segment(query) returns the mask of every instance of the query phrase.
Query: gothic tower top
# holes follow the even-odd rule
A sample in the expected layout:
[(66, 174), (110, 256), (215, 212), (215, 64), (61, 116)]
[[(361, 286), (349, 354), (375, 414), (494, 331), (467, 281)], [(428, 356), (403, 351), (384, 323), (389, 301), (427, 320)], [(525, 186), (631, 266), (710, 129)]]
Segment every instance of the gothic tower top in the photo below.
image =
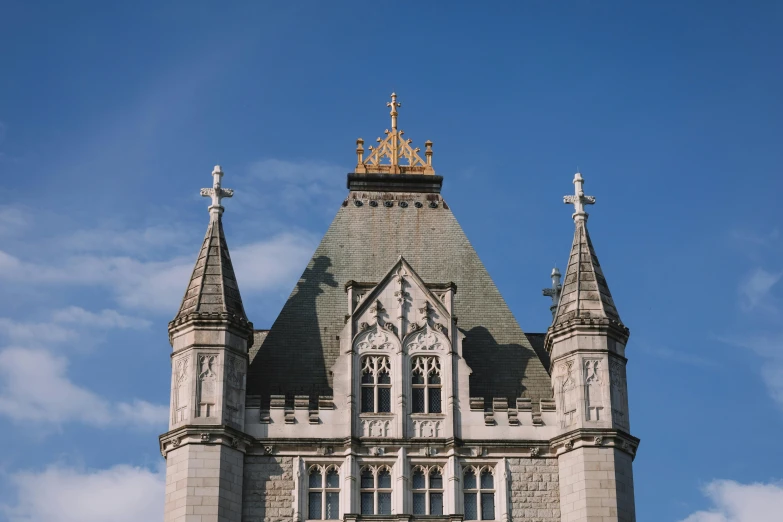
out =
[[(378, 147), (368, 146), (369, 154), (364, 158), (364, 140), (360, 137), (356, 142), (357, 164), (355, 174), (412, 174), (435, 175), (432, 166), (432, 147), (433, 143), (429, 140), (425, 142), (425, 161), (419, 156), (420, 148), (413, 148), (411, 139), (403, 139), (404, 131), (397, 128), (398, 109), (403, 105), (397, 101), (397, 94), (392, 92), (391, 101), (386, 104), (390, 109), (391, 123), (391, 130), (385, 129), (385, 139), (377, 138)], [(401, 164), (399, 160), (403, 160), (406, 164)]]
[(213, 187), (201, 189), (201, 196), (212, 198), (209, 208), (210, 222), (178, 313), (170, 327), (193, 318), (221, 317), (238, 322), (252, 329), (252, 324), (247, 320), (233, 267), (222, 226), (222, 214), (224, 209), (221, 203), (223, 198), (233, 197), (233, 190), (221, 187), (222, 168), (218, 165), (213, 168)]

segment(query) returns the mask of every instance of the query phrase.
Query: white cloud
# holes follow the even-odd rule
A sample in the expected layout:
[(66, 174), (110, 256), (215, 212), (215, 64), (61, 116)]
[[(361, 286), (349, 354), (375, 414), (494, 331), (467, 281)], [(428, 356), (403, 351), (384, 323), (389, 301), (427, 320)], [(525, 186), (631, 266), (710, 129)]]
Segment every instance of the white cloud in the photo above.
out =
[(761, 374), (770, 396), (783, 408), (783, 334), (776, 335), (760, 335), (741, 337), (718, 337), (722, 342), (747, 349), (753, 352), (761, 358), (763, 362)]
[(55, 466), (40, 472), (23, 472), (12, 475), (11, 480), (16, 490), (16, 504), (3, 506), (0, 512), (4, 512), (10, 522), (148, 522), (163, 520), (165, 485), (165, 475), (161, 472), (155, 472), (142, 468), (119, 465), (105, 470), (82, 470)]
[(43, 344), (62, 343), (76, 340), (79, 334), (74, 330), (49, 322), (21, 322), (12, 320), (8, 318), (0, 318), (0, 333), (9, 340), (14, 343), (22, 342), (36, 344)]
[(740, 284), (739, 291), (742, 307), (746, 310), (750, 311), (758, 307), (766, 304), (772, 289), (780, 280), (783, 275), (783, 272), (775, 274), (767, 271), (761, 268), (757, 268)]
[[(0, 250), (0, 277), (9, 280), (23, 280), (28, 284), (53, 284), (99, 286), (110, 288), (121, 306), (170, 314), (175, 314), (184, 293), (195, 262), (195, 257), (179, 257), (166, 261), (143, 261), (125, 256), (105, 256), (93, 255), (75, 256), (49, 264), (26, 262)], [(292, 287), (315, 248), (316, 240), (310, 233), (283, 233), (266, 240), (240, 246), (231, 250), (241, 293), (258, 292)]]
[(79, 422), (98, 427), (106, 427), (114, 425), (165, 428), (169, 406), (151, 404), (145, 401), (136, 400), (131, 403), (113, 403), (84, 388), (73, 383), (67, 376), (67, 361), (64, 357), (55, 355), (45, 350), (18, 348), (8, 348), (0, 352), (0, 415), (4, 415), (15, 421), (45, 425), (58, 426), (68, 422)]
[(699, 511), (689, 516), (681, 522), (780, 522), (783, 511), (783, 484), (765, 484), (761, 483), (743, 484), (728, 480), (718, 480), (710, 483), (704, 489), (704, 494), (711, 500), (713, 507), (707, 511)]
[(53, 321), (58, 323), (75, 324), (96, 328), (144, 329), (151, 325), (150, 321), (122, 314), (115, 310), (105, 309), (97, 313), (91, 312), (79, 307), (73, 306), (67, 308), (55, 311), (53, 314)]

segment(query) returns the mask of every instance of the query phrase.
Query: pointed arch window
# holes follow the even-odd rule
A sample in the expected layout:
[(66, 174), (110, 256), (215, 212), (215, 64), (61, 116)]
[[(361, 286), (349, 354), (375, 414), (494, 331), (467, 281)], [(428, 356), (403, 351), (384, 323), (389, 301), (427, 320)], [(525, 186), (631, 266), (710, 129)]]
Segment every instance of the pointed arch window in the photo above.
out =
[(493, 470), (488, 466), (481, 467), (469, 467), (465, 468), (463, 478), (464, 510), (464, 520), (495, 520), (495, 492)]
[(411, 362), (412, 366), (412, 413), (442, 413), (442, 389), (441, 368), (439, 358), (432, 356), (419, 356), (413, 358)]
[(388, 357), (384, 356), (368, 356), (363, 359), (361, 381), (361, 412), (368, 413), (391, 412), (391, 371)]
[(443, 473), (441, 467), (435, 466), (429, 468), (422, 466), (416, 466), (413, 471), (412, 477), (413, 511), (414, 515), (443, 515)]
[(392, 480), (391, 469), (387, 466), (366, 466), (361, 470), (360, 483), (360, 492), (361, 514), (366, 515), (386, 515), (391, 514), (392, 492)]
[(339, 519), (339, 504), (340, 488), (339, 471), (337, 467), (333, 465), (324, 467), (324, 466), (313, 465), (309, 470), (308, 485), (308, 520), (335, 520)]

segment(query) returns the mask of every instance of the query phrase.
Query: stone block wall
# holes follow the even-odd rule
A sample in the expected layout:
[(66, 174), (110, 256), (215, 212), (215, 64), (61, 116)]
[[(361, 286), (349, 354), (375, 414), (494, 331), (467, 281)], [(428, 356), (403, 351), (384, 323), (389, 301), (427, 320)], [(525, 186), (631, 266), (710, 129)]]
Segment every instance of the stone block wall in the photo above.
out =
[(293, 518), (293, 494), (294, 488), (293, 465), (293, 457), (255, 456), (249, 455), (245, 457), (244, 472), (244, 484), (242, 522), (290, 522)]
[(632, 459), (630, 455), (614, 448), (585, 447), (576, 449), (559, 456), (559, 462), (562, 514), (562, 522), (635, 522), (634, 496), (632, 472)]
[(242, 488), (243, 476), (242, 472), (243, 456), (239, 451), (221, 445), (211, 444), (186, 444), (167, 453), (166, 492), (164, 522), (241, 522)]
[(508, 497), (510, 506), (510, 517), (513, 522), (521, 521), (530, 522), (560, 522), (560, 495), (558, 463), (557, 459), (545, 458), (508, 458), (511, 482)]

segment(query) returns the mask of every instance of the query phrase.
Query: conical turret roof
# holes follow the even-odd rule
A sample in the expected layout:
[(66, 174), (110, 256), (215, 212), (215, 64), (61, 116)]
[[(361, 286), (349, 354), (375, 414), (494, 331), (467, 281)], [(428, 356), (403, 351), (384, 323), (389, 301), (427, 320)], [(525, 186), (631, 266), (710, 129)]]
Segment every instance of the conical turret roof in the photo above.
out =
[(213, 169), (213, 187), (200, 190), (202, 196), (211, 198), (212, 202), (209, 208), (210, 222), (185, 294), (178, 312), (173, 322), (177, 322), (192, 314), (220, 314), (252, 326), (247, 320), (225, 237), (222, 224), (222, 214), (224, 209), (221, 205), (221, 199), (233, 196), (233, 190), (221, 187), (223, 172), (219, 165)]
[(619, 322), (620, 318), (598, 260), (587, 229), (586, 220), (577, 220), (575, 224), (575, 232), (561, 295), (554, 321), (555, 325), (574, 318), (606, 318)]
[(177, 318), (193, 313), (227, 313), (240, 319), (247, 320), (237, 282), (223, 230), (221, 217), (218, 215), (215, 219), (211, 219), (196, 262), (189, 284), (178, 313)]

